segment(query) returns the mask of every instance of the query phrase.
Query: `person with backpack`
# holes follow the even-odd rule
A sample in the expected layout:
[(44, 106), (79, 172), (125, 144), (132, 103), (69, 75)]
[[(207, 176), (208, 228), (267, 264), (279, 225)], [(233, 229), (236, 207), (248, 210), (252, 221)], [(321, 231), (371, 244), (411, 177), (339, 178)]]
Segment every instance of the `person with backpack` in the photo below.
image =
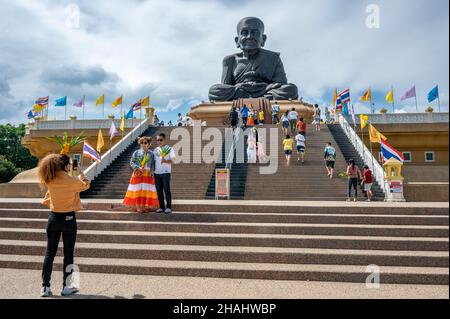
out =
[(237, 112), (235, 107), (233, 107), (229, 115), (230, 125), (233, 130), (237, 127), (239, 116), (238, 112)]
[(306, 147), (305, 143), (306, 141), (304, 134), (303, 134), (300, 132), (296, 135), (295, 139), (297, 144), (297, 149), (298, 157), (297, 161), (300, 162), (301, 159), (301, 163), (304, 164)]
[(277, 124), (278, 124), (280, 120), (279, 119), (278, 113), (280, 112), (280, 106), (275, 100), (275, 102), (272, 106), (272, 124), (276, 125)]
[(331, 142), (328, 142), (327, 145), (324, 150), (324, 158), (328, 175), (331, 180), (333, 177), (334, 169), (336, 158), (336, 151)]
[(289, 119), (288, 117), (289, 111), (287, 111), (282, 115), (281, 120), (283, 135), (285, 135), (285, 137), (288, 133), (289, 123)]
[(247, 123), (249, 111), (248, 107), (244, 104), (243, 108), (241, 109), (242, 121), (245, 129), (246, 126), (247, 128)]
[(288, 114), (289, 123), (290, 127), (291, 134), (294, 136), (296, 135), (296, 126), (298, 119), (298, 112), (294, 109), (296, 108), (292, 108), (292, 109)]

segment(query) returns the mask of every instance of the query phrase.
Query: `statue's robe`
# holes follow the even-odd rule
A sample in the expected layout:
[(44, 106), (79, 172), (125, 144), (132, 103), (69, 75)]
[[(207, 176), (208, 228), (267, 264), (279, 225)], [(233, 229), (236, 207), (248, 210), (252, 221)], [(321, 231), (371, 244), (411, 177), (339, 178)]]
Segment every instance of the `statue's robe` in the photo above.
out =
[[(285, 100), (298, 98), (298, 88), (293, 84), (288, 83), (283, 64), (279, 53), (261, 49), (256, 55), (249, 58), (244, 58), (242, 53), (231, 55), (224, 58), (223, 63), (223, 71), (221, 84), (217, 84), (211, 87), (209, 91), (209, 99), (212, 101), (229, 101), (240, 98), (254, 98), (265, 97), (270, 99)], [(267, 87), (271, 84), (277, 84), (273, 87)], [(235, 85), (243, 83), (240, 87)]]

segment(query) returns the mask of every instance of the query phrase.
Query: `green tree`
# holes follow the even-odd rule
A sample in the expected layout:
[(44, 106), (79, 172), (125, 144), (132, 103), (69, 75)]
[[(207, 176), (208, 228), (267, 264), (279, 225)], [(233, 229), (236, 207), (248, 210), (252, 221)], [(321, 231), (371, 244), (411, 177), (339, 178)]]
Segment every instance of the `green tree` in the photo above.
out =
[[(2, 156), (3, 168), (5, 171), (5, 178), (0, 177), (2, 181), (9, 178), (8, 172), (13, 172), (17, 174), (24, 170), (27, 170), (36, 167), (38, 163), (38, 159), (32, 156), (27, 148), (21, 145), (21, 140), (25, 133), (25, 124), (21, 124), (17, 126), (8, 124), (4, 125), (0, 125), (0, 156)], [(10, 164), (12, 164), (15, 170), (10, 170)]]
[(0, 183), (4, 183), (8, 182), (13, 179), (15, 175), (17, 175), (20, 171), (20, 169), (16, 168), (15, 165), (2, 155), (0, 155)]

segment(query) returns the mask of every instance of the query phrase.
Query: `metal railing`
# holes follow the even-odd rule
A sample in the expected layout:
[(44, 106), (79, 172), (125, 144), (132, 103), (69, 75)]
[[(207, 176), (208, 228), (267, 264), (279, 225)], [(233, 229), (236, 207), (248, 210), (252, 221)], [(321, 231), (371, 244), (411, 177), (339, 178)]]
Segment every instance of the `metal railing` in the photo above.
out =
[(122, 154), (125, 149), (129, 147), (149, 126), (149, 119), (145, 119), (141, 122), (131, 131), (101, 157), (101, 162), (95, 162), (90, 165), (85, 171), (84, 169), (84, 174), (89, 180), (93, 180), (113, 162), (116, 158)]
[[(111, 123), (113, 120), (117, 128), (121, 123), (121, 118), (118, 119), (103, 119), (81, 120), (80, 119), (74, 120), (57, 120), (41, 121), (37, 121), (33, 124), (28, 124), (29, 130), (55, 130), (62, 129), (60, 130), (69, 129), (108, 129), (111, 127)], [(137, 127), (140, 123), (140, 119), (126, 119), (124, 125), (125, 123), (125, 128), (132, 128)]]
[[(397, 113), (375, 114), (367, 114), (369, 118), (369, 122), (373, 124), (402, 124), (415, 123), (413, 124), (422, 123), (449, 123), (449, 112), (444, 112), (436, 113)], [(355, 116), (356, 124), (360, 124), (360, 120), (359, 116)]]
[(374, 176), (374, 177), (381, 187), (382, 192), (385, 193), (384, 184), (384, 180), (385, 174), (383, 168), (365, 145), (358, 135), (352, 127), (345, 118), (345, 117), (340, 114), (338, 120), (339, 124), (348, 138), (351, 143), (354, 147), (363, 160), (364, 164), (369, 166)]

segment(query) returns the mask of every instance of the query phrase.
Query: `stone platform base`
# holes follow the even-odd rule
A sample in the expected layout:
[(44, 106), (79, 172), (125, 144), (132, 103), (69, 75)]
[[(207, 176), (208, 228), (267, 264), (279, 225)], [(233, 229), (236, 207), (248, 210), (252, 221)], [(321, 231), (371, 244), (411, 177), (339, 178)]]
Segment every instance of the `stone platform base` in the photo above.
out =
[[(191, 108), (187, 115), (194, 120), (206, 121), (207, 126), (221, 126), (226, 125), (229, 113), (234, 103), (240, 105), (244, 103), (248, 106), (252, 106), (257, 109), (259, 107), (261, 99), (244, 99), (239, 103), (231, 101), (227, 102), (208, 102), (200, 104)], [(313, 105), (299, 101), (294, 101), (285, 100), (276, 102), (280, 105), (280, 112), (279, 117), (286, 111), (295, 108), (300, 117), (304, 117), (307, 123), (312, 121), (314, 110)], [(266, 124), (271, 121), (271, 114), (265, 114), (266, 120)], [(268, 104), (273, 105), (276, 101), (270, 101), (266, 100)]]
[(43, 197), (46, 193), (40, 187), (37, 175), (38, 169), (37, 167), (32, 169), (24, 171), (18, 174), (13, 180), (8, 183), (4, 183), (0, 184), (0, 198), (32, 198)]

